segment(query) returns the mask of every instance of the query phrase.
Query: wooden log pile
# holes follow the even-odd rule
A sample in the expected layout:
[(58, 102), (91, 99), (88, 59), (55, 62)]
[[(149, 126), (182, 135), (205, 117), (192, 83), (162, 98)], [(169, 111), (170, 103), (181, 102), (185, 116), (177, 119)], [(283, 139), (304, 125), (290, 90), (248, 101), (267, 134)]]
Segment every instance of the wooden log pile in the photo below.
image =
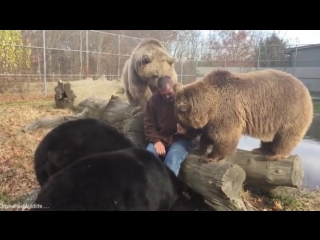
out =
[[(190, 154), (187, 159), (183, 162), (179, 176), (188, 188), (202, 195), (206, 203), (216, 210), (221, 211), (241, 211), (254, 210), (250, 205), (242, 199), (241, 194), (244, 185), (258, 189), (270, 189), (282, 186), (297, 188), (301, 187), (303, 176), (303, 171), (301, 162), (299, 157), (295, 155), (290, 157), (286, 160), (278, 161), (266, 161), (264, 156), (252, 154), (248, 151), (238, 149), (235, 153), (218, 163), (202, 164), (198, 161), (199, 156)], [(143, 113), (139, 113), (132, 117), (131, 115), (133, 108), (126, 101), (123, 93), (118, 92), (118, 96), (113, 95), (107, 100), (95, 97), (89, 97), (85, 99), (73, 108), (76, 114), (71, 116), (59, 117), (52, 119), (40, 119), (27, 125), (23, 130), (25, 132), (33, 131), (42, 127), (53, 127), (66, 121), (89, 117), (102, 120), (114, 126), (125, 134), (141, 147), (146, 147), (145, 138), (143, 128)]]

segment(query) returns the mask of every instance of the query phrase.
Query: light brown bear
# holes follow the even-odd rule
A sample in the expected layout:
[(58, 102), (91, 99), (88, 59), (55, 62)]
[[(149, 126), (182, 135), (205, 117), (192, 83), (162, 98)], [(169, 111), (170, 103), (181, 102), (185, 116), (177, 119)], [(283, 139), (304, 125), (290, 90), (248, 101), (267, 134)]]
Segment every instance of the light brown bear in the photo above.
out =
[(136, 106), (136, 109), (132, 112), (134, 114), (144, 109), (146, 103), (156, 89), (156, 83), (158, 78), (166, 75), (171, 77), (177, 83), (177, 74), (174, 67), (174, 63), (178, 60), (171, 56), (158, 39), (148, 38), (142, 41), (133, 51), (130, 57), (125, 64), (122, 73), (122, 79), (126, 95), (128, 100), (131, 105)]
[(220, 161), (235, 151), (242, 135), (247, 135), (261, 140), (260, 147), (252, 150), (253, 153), (266, 155), (266, 160), (281, 160), (289, 157), (292, 151), (303, 138), (312, 122), (313, 116), (313, 106), (312, 99), (307, 88), (295, 77), (285, 72), (269, 69), (245, 73), (234, 73), (224, 70), (216, 70), (212, 71), (198, 81), (184, 86), (178, 83), (173, 87), (176, 93), (175, 106), (177, 116), (184, 125), (198, 129), (203, 128), (203, 133), (200, 139), (200, 147), (194, 152), (203, 156), (206, 152), (209, 145), (213, 145), (212, 150), (208, 155), (200, 158), (200, 162), (205, 163)]

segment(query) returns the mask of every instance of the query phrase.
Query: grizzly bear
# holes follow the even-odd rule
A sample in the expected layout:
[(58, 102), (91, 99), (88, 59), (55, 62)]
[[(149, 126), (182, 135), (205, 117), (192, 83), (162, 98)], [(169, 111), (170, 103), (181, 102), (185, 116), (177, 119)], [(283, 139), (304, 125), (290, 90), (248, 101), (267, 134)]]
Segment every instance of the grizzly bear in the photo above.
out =
[(292, 151), (303, 138), (312, 122), (313, 116), (313, 102), (308, 90), (299, 79), (289, 74), (278, 70), (268, 69), (244, 73), (232, 73), (226, 70), (215, 70), (210, 72), (201, 79), (185, 86), (177, 84), (173, 87), (176, 94), (175, 105), (176, 113), (180, 121), (185, 125), (200, 129), (201, 127), (203, 133), (200, 139), (200, 147), (194, 152), (201, 155), (205, 154), (209, 145), (213, 145), (212, 150), (208, 155), (199, 159), (203, 163), (219, 161), (234, 152), (242, 135), (247, 135), (261, 140), (260, 148), (252, 149), (252, 153), (266, 155), (266, 160), (279, 160), (288, 158)]
[(181, 185), (180, 181), (168, 167), (152, 153), (142, 148), (134, 147), (106, 153), (98, 153), (82, 158), (50, 177), (41, 189), (34, 203), (42, 206), (42, 208), (31, 209), (31, 211), (170, 211), (175, 202), (180, 194)]
[(72, 163), (78, 159), (95, 153), (113, 151), (136, 146), (132, 141), (114, 127), (95, 119), (88, 118), (84, 119), (74, 120), (65, 122), (52, 129), (42, 140), (39, 144), (34, 155), (34, 167), (37, 180), (40, 186), (42, 187), (49, 177)]
[(177, 83), (177, 74), (174, 67), (174, 63), (178, 60), (171, 56), (158, 39), (148, 38), (142, 41), (133, 51), (129, 59), (125, 63), (122, 73), (122, 80), (127, 98), (130, 104), (131, 105), (136, 107), (132, 113), (134, 116), (134, 114), (143, 110), (148, 100), (156, 90), (156, 82), (158, 78), (167, 75), (171, 77)]

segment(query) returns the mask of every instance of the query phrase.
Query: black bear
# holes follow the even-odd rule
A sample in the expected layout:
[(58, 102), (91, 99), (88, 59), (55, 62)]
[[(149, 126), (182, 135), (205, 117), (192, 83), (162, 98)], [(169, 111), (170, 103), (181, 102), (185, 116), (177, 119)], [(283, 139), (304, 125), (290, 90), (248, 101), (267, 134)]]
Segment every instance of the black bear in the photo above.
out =
[(114, 127), (106, 123), (96, 119), (87, 118), (87, 119), (72, 120), (61, 124), (54, 128), (45, 136), (36, 149), (34, 156), (34, 166), (36, 177), (41, 188), (47, 180), (51, 176), (80, 158), (97, 153), (118, 150), (130, 147), (137, 147), (134, 143), (121, 132)]
[(29, 211), (171, 211), (173, 205), (181, 193), (181, 183), (172, 171), (160, 160), (152, 153), (142, 148), (135, 147), (106, 153), (98, 153), (82, 158), (50, 177), (41, 189), (34, 203), (41, 206), (41, 208), (34, 208)]

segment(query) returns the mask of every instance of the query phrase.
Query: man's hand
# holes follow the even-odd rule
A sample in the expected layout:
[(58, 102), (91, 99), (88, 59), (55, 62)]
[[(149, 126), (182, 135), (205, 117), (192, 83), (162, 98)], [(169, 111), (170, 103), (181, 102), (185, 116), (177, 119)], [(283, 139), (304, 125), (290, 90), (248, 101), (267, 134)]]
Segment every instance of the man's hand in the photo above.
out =
[(177, 125), (177, 133), (181, 134), (185, 134), (186, 132), (187, 131), (178, 124)]
[(161, 141), (160, 141), (156, 143), (155, 142), (154, 146), (158, 155), (160, 156), (164, 156), (166, 153), (165, 147)]

